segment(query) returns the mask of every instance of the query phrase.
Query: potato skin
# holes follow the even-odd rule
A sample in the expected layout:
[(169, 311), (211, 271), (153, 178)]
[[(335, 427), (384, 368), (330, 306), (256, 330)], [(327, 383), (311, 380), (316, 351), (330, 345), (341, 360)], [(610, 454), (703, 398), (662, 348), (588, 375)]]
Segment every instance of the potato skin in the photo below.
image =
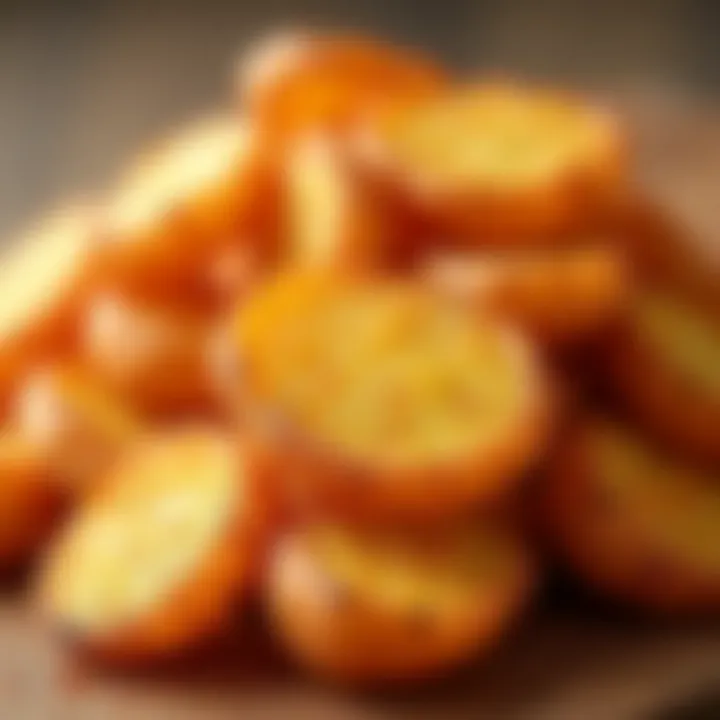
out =
[(5, 427), (0, 437), (0, 571), (18, 567), (36, 553), (54, 529), (63, 506), (62, 495), (58, 492), (52, 475), (52, 471), (43, 454), (14, 428)]
[[(699, 462), (713, 466), (720, 462), (720, 398), (707, 391), (671, 363), (648, 339), (630, 315), (617, 332), (609, 349), (608, 365), (613, 385), (623, 401), (643, 426), (676, 449)], [(720, 326), (720, 316), (715, 309), (694, 304), (700, 313), (705, 312)]]
[(278, 640), (292, 658), (315, 675), (342, 685), (373, 687), (438, 678), (477, 655), (489, 652), (506, 632), (525, 604), (534, 584), (534, 568), (527, 553), (517, 544), (511, 556), (512, 568), (508, 569), (503, 579), (488, 580), (486, 587), (477, 587), (451, 608), (437, 607), (420, 599), (414, 605), (388, 603), (378, 594), (371, 577), (362, 587), (352, 587), (334, 573), (313, 546), (308, 537), (314, 530), (305, 528), (286, 536), (277, 549), (270, 569), (268, 597), (272, 627)]
[(9, 247), (0, 262), (0, 305), (3, 309), (0, 319), (0, 403), (6, 410), (17, 383), (29, 367), (50, 358), (72, 353), (75, 347), (79, 314), (95, 283), (97, 266), (96, 221), (93, 208), (83, 205), (69, 205), (57, 209), (35, 225)]
[(205, 313), (164, 303), (142, 301), (123, 294), (107, 292), (97, 294), (87, 306), (82, 327), (81, 347), (83, 360), (94, 376), (137, 411), (153, 416), (206, 409), (213, 405), (214, 399), (206, 363), (206, 350), (213, 322)]
[[(266, 531), (266, 520), (261, 499), (262, 473), (251, 451), (209, 429), (185, 427), (173, 433), (151, 437), (115, 466), (97, 493), (90, 498), (50, 550), (39, 578), (37, 593), (41, 607), (49, 621), (73, 649), (100, 664), (129, 667), (171, 660), (223, 629), (236, 605), (245, 599), (256, 577)], [(178, 453), (178, 474), (186, 470), (179, 445), (194, 443), (196, 447), (205, 445), (209, 452), (223, 452), (232, 460), (237, 482), (224, 522), (216, 530), (216, 537), (185, 578), (170, 587), (162, 588), (154, 603), (138, 616), (104, 630), (84, 626), (78, 621), (65, 616), (61, 598), (64, 584), (77, 581), (71, 550), (73, 540), (92, 520), (94, 514), (115, 503), (119, 494), (128, 493), (128, 484), (133, 485), (139, 503), (146, 491), (141, 485), (146, 478), (130, 475), (144, 462), (143, 453), (157, 453), (158, 443), (162, 443), (161, 453)], [(173, 489), (167, 486), (168, 498), (172, 497)]]
[(439, 457), (428, 463), (417, 462), (399, 466), (380, 460), (349, 456), (335, 443), (322, 441), (301, 423), (293, 421), (282, 406), (263, 394), (261, 377), (265, 366), (264, 353), (272, 352), (274, 331), (289, 319), (300, 327), (305, 313), (324, 305), (332, 306), (337, 298), (338, 281), (322, 275), (288, 273), (238, 314), (236, 329), (231, 337), (235, 355), (232, 375), (242, 378), (242, 387), (236, 381), (235, 388), (247, 432), (275, 463), (275, 477), (288, 501), (300, 514), (339, 516), (355, 522), (384, 525), (400, 521), (411, 524), (429, 522), (468, 512), (476, 505), (491, 504), (522, 481), (524, 472), (541, 453), (553, 419), (553, 397), (545, 375), (528, 343), (511, 328), (494, 325), (510, 366), (518, 372), (518, 380), (526, 392), (514, 422), (490, 441), (483, 443), (459, 457)]
[(440, 255), (428, 260), (420, 274), (431, 286), (469, 306), (485, 311), (489, 309), (516, 321), (540, 341), (553, 344), (579, 341), (606, 327), (620, 316), (627, 294), (629, 279), (625, 260), (617, 247), (599, 244), (590, 246), (566, 248), (530, 253), (499, 253)]
[[(617, 205), (625, 193), (625, 169), (627, 162), (624, 138), (614, 119), (568, 95), (510, 84), (479, 84), (449, 90), (445, 95), (398, 103), (367, 123), (359, 133), (358, 142), (365, 160), (385, 183), (396, 188), (437, 237), (449, 237), (454, 244), (466, 247), (518, 245), (556, 245), (604, 227), (615, 213)], [(466, 112), (465, 107), (480, 103), (487, 104), (488, 120), (485, 136), (517, 124), (517, 116), (524, 114), (527, 135), (546, 125), (532, 116), (549, 108), (562, 108), (569, 123), (584, 124), (594, 132), (594, 146), (539, 177), (516, 181), (498, 174), (499, 170), (486, 168), (480, 176), (448, 177), (417, 162), (398, 147), (394, 134), (401, 138), (408, 135), (402, 124), (410, 125), (444, 104), (450, 109), (456, 103), (458, 112)], [(473, 139), (457, 137), (458, 147), (473, 147)], [(551, 136), (541, 139), (534, 137), (536, 148), (546, 145)], [(484, 126), (480, 119), (471, 124), (479, 134)], [(551, 128), (547, 131), (563, 137), (563, 128)], [(503, 105), (508, 107), (507, 123), (498, 119), (503, 117)], [(444, 142), (457, 131), (449, 129), (443, 135)], [(505, 139), (500, 135), (496, 147), (504, 148)]]
[[(643, 509), (621, 504), (599, 485), (597, 467), (591, 452), (591, 442), (602, 425), (585, 422), (567, 439), (560, 453), (553, 462), (544, 490), (543, 506), (545, 528), (556, 552), (582, 581), (606, 597), (625, 603), (643, 611), (661, 615), (692, 615), (717, 613), (720, 608), (720, 573), (703, 572), (691, 566), (687, 561), (668, 552), (638, 523), (638, 515)], [(706, 489), (709, 499), (715, 491), (709, 483)], [(682, 483), (689, 478), (678, 476), (677, 482)]]
[(216, 259), (229, 251), (249, 248), (260, 263), (270, 262), (276, 250), (277, 176), (273, 156), (256, 129), (238, 119), (219, 115), (205, 118), (177, 133), (152, 152), (140, 157), (121, 179), (110, 198), (103, 216), (103, 268), (110, 284), (146, 298), (187, 298), (189, 294), (198, 295), (198, 302), (208, 301), (204, 296), (212, 293), (211, 277)]
[(281, 33), (265, 39), (240, 60), (237, 71), (237, 86), (241, 107), (277, 141), (315, 130), (334, 133), (347, 131), (360, 117), (397, 98), (423, 96), (437, 92), (447, 81), (444, 71), (419, 54), (405, 49), (399, 49), (365, 37), (349, 35), (324, 35), (298, 31)]

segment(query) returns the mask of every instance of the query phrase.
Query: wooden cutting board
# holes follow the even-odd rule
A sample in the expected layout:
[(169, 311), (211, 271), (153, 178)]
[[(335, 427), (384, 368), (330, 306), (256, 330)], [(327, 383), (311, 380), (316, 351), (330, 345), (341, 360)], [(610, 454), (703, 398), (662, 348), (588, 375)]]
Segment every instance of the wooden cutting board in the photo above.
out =
[[(540, 610), (496, 655), (447, 684), (396, 697), (351, 697), (310, 683), (268, 661), (268, 650), (254, 651), (258, 642), (237, 632), (225, 638), (221, 652), (200, 657), (193, 666), (150, 677), (110, 677), (78, 671), (58, 649), (22, 600), (23, 590), (16, 587), (0, 591), (0, 720), (238, 720), (367, 720), (517, 718), (537, 720), (620, 720), (650, 717), (678, 703), (687, 703), (720, 686), (720, 626), (663, 627), (580, 608)], [(720, 114), (714, 109), (698, 110), (660, 96), (651, 97), (634, 94), (622, 100), (633, 120), (642, 178), (658, 198), (675, 209), (695, 229), (695, 236), (712, 263), (720, 257)], [(720, 705), (705, 716), (720, 718)]]

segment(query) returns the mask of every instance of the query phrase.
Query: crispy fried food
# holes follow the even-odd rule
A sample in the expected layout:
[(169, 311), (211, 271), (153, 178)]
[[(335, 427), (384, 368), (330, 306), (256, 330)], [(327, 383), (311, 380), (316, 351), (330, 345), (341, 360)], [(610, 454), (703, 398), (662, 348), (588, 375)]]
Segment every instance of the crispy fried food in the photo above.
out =
[(28, 376), (17, 395), (16, 417), (18, 429), (22, 436), (35, 446), (53, 469), (53, 475), (64, 489), (72, 496), (84, 496), (95, 490), (98, 482), (125, 449), (137, 440), (145, 424), (116, 396), (79, 366), (58, 364), (40, 370)]
[(286, 216), (285, 233), (287, 244), (285, 262), (293, 266), (337, 269), (350, 272), (368, 270), (383, 266), (392, 248), (385, 247), (389, 234), (380, 199), (366, 179), (357, 170), (338, 144), (323, 136), (313, 135), (298, 142), (290, 150), (285, 175)]
[(210, 330), (210, 321), (204, 313), (163, 304), (143, 302), (126, 296), (108, 293), (97, 296), (88, 306), (83, 329), (82, 345), (85, 360), (95, 375), (133, 407), (153, 415), (184, 411), (203, 410), (209, 406), (213, 394), (206, 365), (206, 351)]
[(209, 266), (229, 247), (248, 244), (265, 261), (274, 253), (273, 223), (276, 181), (269, 154), (253, 128), (231, 117), (217, 116), (191, 126), (168, 141), (155, 152), (143, 157), (123, 178), (110, 200), (104, 223), (104, 255), (109, 277), (121, 287), (149, 296), (187, 294), (189, 289), (201, 285)]
[(279, 547), (270, 568), (269, 597), (274, 632), (293, 658), (316, 674), (344, 683), (377, 685), (436, 677), (492, 647), (515, 620), (532, 587), (532, 564), (522, 544), (509, 533), (483, 526), (425, 531), (414, 535), (387, 532), (382, 534), (362, 533), (334, 526), (309, 526), (287, 537)]
[(452, 90), (442, 95), (396, 105), (368, 124), (363, 143), (366, 157), (382, 177), (392, 179), (425, 214), (438, 233), (473, 247), (486, 244), (535, 243), (554, 244), (594, 229), (615, 204), (625, 182), (625, 157), (620, 128), (608, 114), (565, 95), (510, 84), (474, 86)]
[(720, 306), (711, 302), (701, 304), (667, 287), (649, 284), (637, 290), (623, 329), (612, 348), (611, 367), (614, 381), (625, 401), (648, 428), (692, 457), (716, 464), (720, 461)]
[(6, 403), (16, 384), (27, 368), (37, 362), (69, 351), (74, 343), (78, 313), (92, 283), (95, 257), (92, 212), (83, 208), (67, 208), (58, 211), (28, 232), (26, 236), (13, 244), (0, 260), (0, 402)]
[(5, 427), (0, 435), (0, 569), (4, 570), (22, 563), (35, 553), (54, 528), (62, 503), (61, 498), (53, 481), (51, 469), (45, 458), (35, 445), (26, 440), (16, 429)]
[(631, 603), (642, 609), (666, 613), (720, 612), (720, 484), (717, 479), (701, 475), (620, 425), (609, 421), (589, 421), (565, 444), (547, 486), (548, 526), (560, 553), (583, 580), (610, 597)]
[(447, 82), (445, 73), (421, 54), (405, 49), (400, 49), (363, 37), (338, 35), (332, 36), (296, 32), (274, 35), (262, 42), (241, 59), (238, 68), (238, 92), (243, 109), (275, 138), (287, 138), (309, 130), (344, 131), (361, 117), (388, 102), (403, 98), (421, 97), (438, 92)]
[(618, 248), (603, 244), (521, 252), (512, 251), (431, 256), (422, 272), (430, 286), (481, 311), (493, 310), (516, 321), (538, 339), (555, 343), (582, 340), (617, 318), (625, 303), (628, 287), (628, 275), (625, 260)]
[(105, 662), (128, 663), (165, 659), (199, 642), (224, 626), (236, 602), (243, 599), (255, 567), (263, 517), (258, 506), (256, 466), (236, 443), (203, 428), (187, 428), (171, 434), (147, 439), (112, 469), (99, 492), (91, 496), (53, 547), (40, 578), (39, 588), (42, 604), (51, 621), (77, 643), (78, 648)]
[(299, 504), (373, 522), (412, 521), (460, 513), (513, 487), (544, 445), (548, 422), (548, 395), (545, 379), (528, 344), (514, 330), (494, 319), (471, 317), (410, 285), (387, 282), (338, 282), (328, 277), (287, 275), (276, 280), (239, 312), (234, 335), (242, 376), (247, 422), (277, 457), (286, 490)]

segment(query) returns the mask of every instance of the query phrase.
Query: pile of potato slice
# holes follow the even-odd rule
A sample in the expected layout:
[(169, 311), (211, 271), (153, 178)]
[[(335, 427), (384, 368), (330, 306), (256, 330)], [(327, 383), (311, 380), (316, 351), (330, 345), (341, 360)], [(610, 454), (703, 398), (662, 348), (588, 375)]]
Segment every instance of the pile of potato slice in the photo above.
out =
[(158, 663), (237, 627), (236, 615), (259, 603), (271, 638), (302, 668), (342, 683), (373, 685), (436, 677), (492, 649), (532, 604), (546, 567), (559, 563), (584, 585), (611, 601), (662, 615), (720, 614), (720, 326), (716, 275), (683, 243), (683, 231), (631, 183), (632, 162), (623, 125), (612, 113), (570, 93), (518, 83), (457, 78), (420, 53), (359, 36), (289, 33), (266, 39), (240, 58), (235, 88), (236, 111), (202, 119), (134, 162), (107, 197), (58, 210), (11, 245), (0, 265), (0, 390), (4, 427), (0, 442), (0, 562), (5, 569), (39, 558), (35, 591), (50, 627), (86, 656), (111, 664)]

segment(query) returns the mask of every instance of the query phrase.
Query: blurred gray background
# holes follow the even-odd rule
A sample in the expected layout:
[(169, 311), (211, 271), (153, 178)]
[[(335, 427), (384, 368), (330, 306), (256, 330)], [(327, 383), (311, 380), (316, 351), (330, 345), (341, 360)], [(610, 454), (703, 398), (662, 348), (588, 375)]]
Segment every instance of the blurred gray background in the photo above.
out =
[(560, 80), (582, 87), (620, 93), (688, 98), (688, 102), (713, 101), (720, 88), (720, 3), (715, 0), (616, 0), (577, 2), (566, 0), (279, 0), (201, 0), (194, 2), (159, 0), (85, 0), (0, 2), (0, 231), (7, 237), (47, 206), (77, 192), (101, 189), (109, 183), (133, 152), (199, 111), (228, 101), (231, 59), (248, 41), (276, 27), (299, 25), (361, 29), (428, 48), (457, 69), (509, 70), (534, 78)]

